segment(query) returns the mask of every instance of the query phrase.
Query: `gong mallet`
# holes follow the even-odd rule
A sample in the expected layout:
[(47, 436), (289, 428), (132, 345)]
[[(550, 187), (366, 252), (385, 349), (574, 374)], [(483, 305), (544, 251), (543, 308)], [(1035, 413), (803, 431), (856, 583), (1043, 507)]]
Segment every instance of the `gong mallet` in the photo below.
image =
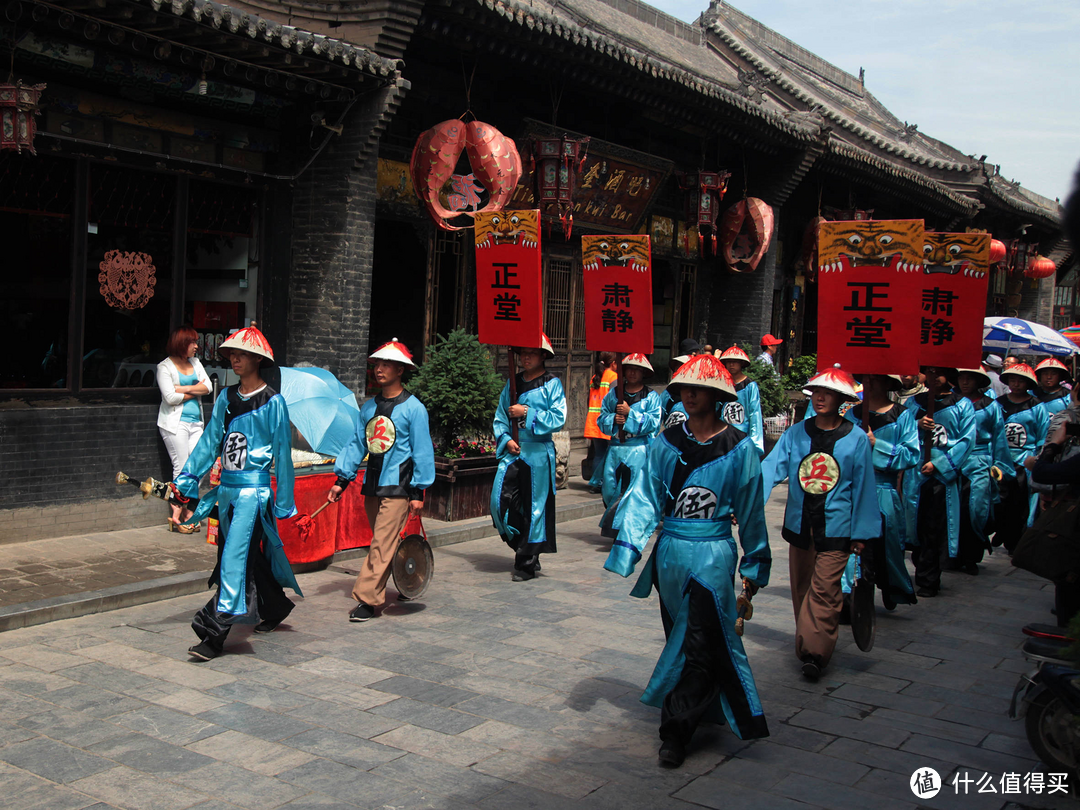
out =
[(296, 525), (301, 537), (302, 541), (306, 542), (310, 536), (314, 519), (333, 502), (329, 501), (325, 502), (309, 515), (298, 515), (296, 518)]
[(156, 480), (152, 477), (148, 477), (145, 481), (139, 481), (122, 472), (118, 472), (115, 476), (115, 484), (120, 485), (126, 483), (130, 484), (138, 488), (142, 493), (143, 500), (153, 496), (166, 501), (174, 501), (175, 499), (168, 483)]
[(741, 637), (744, 632), (744, 620), (750, 620), (753, 614), (752, 597), (752, 587), (748, 580), (743, 578), (743, 591), (737, 598), (737, 617), (735, 623), (735, 631), (737, 635)]

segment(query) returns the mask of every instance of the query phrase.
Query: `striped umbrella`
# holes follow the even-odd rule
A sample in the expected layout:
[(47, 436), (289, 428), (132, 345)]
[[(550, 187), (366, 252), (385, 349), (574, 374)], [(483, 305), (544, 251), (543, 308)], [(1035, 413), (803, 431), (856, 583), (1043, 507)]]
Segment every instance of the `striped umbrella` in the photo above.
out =
[(1080, 324), (1075, 324), (1059, 331), (1061, 334), (1079, 347), (1080, 347)]
[(1015, 352), (1025, 354), (1067, 357), (1080, 352), (1077, 346), (1060, 333), (1045, 325), (1017, 318), (1007, 317), (989, 317), (984, 319), (983, 350), (1008, 353)]

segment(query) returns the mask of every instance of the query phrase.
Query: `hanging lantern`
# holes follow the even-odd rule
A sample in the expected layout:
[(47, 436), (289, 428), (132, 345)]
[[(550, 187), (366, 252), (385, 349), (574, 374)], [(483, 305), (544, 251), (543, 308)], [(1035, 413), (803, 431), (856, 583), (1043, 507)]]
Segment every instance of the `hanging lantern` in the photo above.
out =
[(0, 85), (0, 150), (13, 149), (20, 153), (25, 146), (35, 156), (34, 139), (36, 132), (36, 117), (39, 113), (38, 105), (41, 93), (46, 88), (46, 84), (24, 85), (21, 80), (14, 83), (8, 82)]
[(989, 264), (995, 264), (1000, 262), (1006, 257), (1007, 251), (1006, 245), (1002, 241), (995, 239), (991, 239), (989, 255)]
[(747, 197), (724, 212), (720, 227), (721, 252), (728, 269), (735, 273), (747, 273), (755, 270), (767, 251), (771, 241), (774, 223), (773, 209), (761, 199)]
[(1030, 278), (1041, 279), (1053, 276), (1056, 272), (1056, 266), (1054, 262), (1048, 258), (1038, 255), (1029, 261), (1025, 271), (1025, 275)]
[(557, 217), (563, 226), (564, 238), (569, 239), (572, 231), (573, 197), (577, 187), (578, 177), (586, 159), (590, 137), (576, 138), (563, 136), (549, 138), (537, 137), (531, 142), (530, 157), (530, 170), (533, 176), (534, 198), (543, 214)]
[[(688, 229), (696, 227), (699, 235), (698, 246), (700, 255), (704, 256), (706, 252), (705, 247), (707, 240), (711, 247), (712, 256), (717, 254), (717, 234), (716, 223), (719, 213), (719, 204), (726, 192), (731, 173), (727, 171), (713, 172), (700, 171), (695, 173), (676, 172), (680, 189), (686, 192), (686, 216)], [(689, 229), (685, 236), (684, 252), (689, 253)]]
[[(483, 211), (502, 210), (510, 200), (521, 174), (522, 164), (515, 143), (489, 124), (478, 121), (464, 123), (456, 118), (441, 123), (421, 134), (414, 147), (410, 162), (410, 174), (417, 194), (436, 223), (443, 230), (454, 231), (462, 229), (449, 224), (449, 220), (463, 213), (472, 216)], [(463, 177), (453, 175), (462, 151), (467, 152), (473, 173)], [(453, 187), (447, 196), (451, 198), (464, 198), (466, 204), (443, 206), (440, 197), (451, 182)], [(490, 195), (487, 203), (480, 207), (476, 182)], [(460, 209), (472, 206), (476, 210), (466, 211)]]

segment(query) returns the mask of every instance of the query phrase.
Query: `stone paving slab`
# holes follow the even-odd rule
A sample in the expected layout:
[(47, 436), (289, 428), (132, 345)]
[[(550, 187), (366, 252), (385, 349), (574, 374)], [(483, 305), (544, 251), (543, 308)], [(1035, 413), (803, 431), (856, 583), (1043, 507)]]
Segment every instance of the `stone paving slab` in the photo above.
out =
[[(381, 617), (361, 625), (347, 622), (351, 575), (331, 569), (300, 575), (305, 594), (285, 626), (265, 637), (237, 627), (222, 657), (202, 665), (189, 661), (190, 616), (207, 598), (200, 593), (0, 633), (0, 792), (3, 808), (390, 808), (587, 810), (727, 808), (965, 808), (1073, 807), (1075, 800), (1059, 795), (953, 795), (952, 778), (1041, 770), (1019, 724), (1004, 717), (1017, 669), (1024, 622), (1049, 620), (1052, 591), (995, 554), (977, 578), (947, 573), (941, 596), (889, 613), (879, 608), (876, 649), (860, 653), (844, 627), (834, 662), (818, 683), (804, 681), (794, 655), (785, 543), (774, 542), (773, 582), (758, 597), (744, 638), (772, 735), (764, 740), (741, 742), (725, 727), (703, 726), (682, 769), (661, 769), (656, 762), (658, 711), (637, 701), (663, 643), (657, 600), (629, 598), (632, 582), (602, 571), (605, 547), (592, 517), (559, 525), (560, 554), (545, 558), (542, 576), (528, 583), (511, 583), (512, 555), (495, 537), (436, 548), (437, 576), (423, 602), (389, 604)], [(935, 767), (947, 784), (935, 799), (918, 801), (907, 786), (913, 770)], [(778, 534), (782, 497), (767, 507), (769, 526)]]

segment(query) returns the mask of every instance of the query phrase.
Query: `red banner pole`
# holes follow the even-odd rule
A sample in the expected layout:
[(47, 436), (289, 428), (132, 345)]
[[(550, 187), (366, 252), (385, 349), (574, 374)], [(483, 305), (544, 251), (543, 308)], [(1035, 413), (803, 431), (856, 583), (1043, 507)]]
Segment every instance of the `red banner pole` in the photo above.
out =
[[(511, 406), (517, 404), (516, 375), (515, 360), (513, 347), (508, 346), (509, 396)], [(518, 419), (511, 417), (510, 421), (512, 440), (519, 443)]]
[[(935, 402), (937, 394), (937, 385), (936, 381), (937, 377), (936, 369), (934, 369), (934, 374), (928, 387), (928, 398), (926, 416), (932, 420), (935, 413)], [(931, 458), (931, 454), (933, 438), (933, 431), (923, 431), (924, 444), (922, 449), (923, 453), (923, 463), (929, 462)]]
[[(624, 356), (620, 353), (616, 353), (615, 368), (617, 375), (617, 405), (622, 403), (624, 399), (624, 382), (622, 361)], [(621, 442), (625, 442), (626, 437), (624, 428), (620, 426), (618, 430), (618, 437)]]

